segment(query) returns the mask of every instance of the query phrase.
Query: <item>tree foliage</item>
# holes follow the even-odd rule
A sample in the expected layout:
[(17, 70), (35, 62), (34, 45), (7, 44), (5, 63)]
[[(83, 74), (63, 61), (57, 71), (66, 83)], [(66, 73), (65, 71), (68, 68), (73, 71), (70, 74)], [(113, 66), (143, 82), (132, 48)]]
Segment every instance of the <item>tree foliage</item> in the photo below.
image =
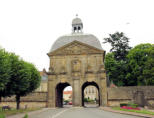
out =
[(126, 37), (123, 32), (117, 32), (113, 34), (109, 34), (109, 38), (104, 38), (105, 42), (103, 43), (110, 43), (111, 45), (110, 53), (111, 52), (115, 53), (114, 54), (114, 58), (118, 61), (127, 59), (126, 58), (126, 54), (127, 56), (128, 52), (131, 48), (128, 43), (129, 43), (129, 38)]
[(10, 77), (11, 81), (8, 84), (8, 91), (12, 91), (10, 93), (14, 94), (15, 96), (16, 94), (17, 109), (21, 108), (20, 107), (19, 105), (20, 103), (20, 97), (23, 96), (24, 96), (36, 89), (39, 85), (40, 81), (40, 76), (37, 70), (34, 66), (33, 64), (26, 62), (20, 59), (19, 58), (19, 57), (12, 53), (10, 56), (11, 60), (11, 68), (12, 72), (11, 75), (11, 79)]
[(6, 85), (10, 80), (10, 74), (11, 70), (9, 58), (9, 53), (7, 53), (4, 49), (0, 49), (0, 103), (1, 101), (1, 97), (4, 97), (10, 95), (5, 93), (6, 89)]
[(33, 64), (27, 62), (23, 60), (18, 56), (13, 53), (8, 53), (3, 50), (0, 50), (0, 95), (4, 97), (15, 95), (16, 96), (17, 108), (17, 109), (21, 108), (19, 107), (20, 101), (20, 97), (23, 96), (24, 96), (33, 91), (39, 86), (40, 82), (40, 75), (39, 73)]
[(107, 75), (110, 80), (111, 81), (118, 86), (124, 86), (125, 84), (125, 83), (124, 79), (126, 75), (125, 74), (125, 70), (126, 68), (123, 62), (124, 61), (116, 61), (114, 58), (114, 54), (112, 53), (108, 53), (105, 58), (105, 66), (107, 74)]
[(10, 74), (10, 68), (9, 55), (4, 49), (0, 49), (0, 91), (3, 91), (5, 89), (5, 85), (9, 82)]
[(134, 47), (134, 48), (130, 50), (126, 56), (126, 57), (125, 61), (117, 61), (114, 57), (115, 52), (108, 53), (105, 58), (105, 67), (108, 75), (111, 81), (118, 86), (132, 86), (154, 85), (154, 45), (152, 44), (141, 44)]
[(154, 45), (152, 44), (142, 44), (138, 45), (134, 48), (131, 50), (130, 51), (128, 55), (127, 54), (128, 61), (128, 65), (127, 80), (129, 80), (128, 83), (130, 85), (154, 85)]
[(129, 40), (123, 33), (116, 32), (116, 33), (108, 35), (110, 36), (109, 38), (105, 38), (105, 43), (110, 43), (112, 47), (110, 51), (111, 52), (107, 54), (105, 58), (105, 66), (109, 79), (118, 86), (127, 86), (146, 85), (154, 85), (154, 45), (152, 44), (142, 44), (138, 45), (132, 49), (131, 48), (128, 44)]
[(129, 42), (129, 38), (126, 37), (123, 32), (119, 33), (120, 32), (117, 32), (113, 34), (109, 34), (109, 38), (104, 38), (105, 42), (103, 43), (107, 43), (111, 44), (111, 46), (110, 53), (107, 54), (105, 58), (105, 68), (107, 72), (107, 76), (109, 77), (110, 81), (114, 81), (112, 82), (118, 86), (122, 86), (126, 85), (126, 82), (127, 84), (125, 77), (126, 79), (127, 63), (127, 59), (126, 57), (128, 53), (131, 48), (128, 43)]
[(31, 76), (30, 78), (29, 85), (30, 83), (29, 92), (35, 91), (33, 90), (37, 89), (40, 85), (41, 79), (39, 71), (38, 71), (34, 65), (30, 63), (26, 63), (27, 66)]

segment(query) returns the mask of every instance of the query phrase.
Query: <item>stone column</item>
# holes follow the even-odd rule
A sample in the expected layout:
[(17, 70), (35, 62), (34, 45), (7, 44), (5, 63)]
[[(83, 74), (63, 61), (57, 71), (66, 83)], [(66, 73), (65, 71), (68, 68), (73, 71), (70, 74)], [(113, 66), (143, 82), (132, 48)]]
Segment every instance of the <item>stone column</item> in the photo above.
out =
[(101, 73), (100, 76), (101, 74), (100, 79), (100, 87), (101, 85), (100, 90), (100, 106), (107, 106), (107, 88), (106, 75), (105, 73)]
[(73, 96), (72, 101), (73, 99), (72, 103), (73, 101), (73, 106), (81, 106), (81, 94), (80, 81), (80, 73), (78, 76), (77, 72), (73, 78), (73, 88), (72, 86), (73, 90)]
[(102, 90), (102, 100), (101, 98), (102, 102), (102, 106), (107, 106), (107, 89), (106, 82), (103, 82), (107, 80), (105, 79), (104, 79), (100, 81), (102, 81), (102, 87), (103, 85)]
[(52, 107), (52, 108), (56, 107), (55, 104), (56, 103), (55, 100), (55, 86), (54, 81), (55, 75), (48, 75), (48, 90), (47, 103), (47, 107)]

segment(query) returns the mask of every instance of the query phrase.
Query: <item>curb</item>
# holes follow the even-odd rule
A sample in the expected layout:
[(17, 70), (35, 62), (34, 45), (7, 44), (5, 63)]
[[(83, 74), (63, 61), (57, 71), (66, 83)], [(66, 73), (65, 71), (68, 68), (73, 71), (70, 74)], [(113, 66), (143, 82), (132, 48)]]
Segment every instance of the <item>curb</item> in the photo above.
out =
[(117, 110), (114, 110), (109, 107), (100, 107), (101, 110), (102, 108), (102, 110), (111, 112), (123, 114), (135, 116), (142, 117), (150, 118), (154, 118), (154, 115), (150, 115), (137, 113), (133, 112), (129, 112)]

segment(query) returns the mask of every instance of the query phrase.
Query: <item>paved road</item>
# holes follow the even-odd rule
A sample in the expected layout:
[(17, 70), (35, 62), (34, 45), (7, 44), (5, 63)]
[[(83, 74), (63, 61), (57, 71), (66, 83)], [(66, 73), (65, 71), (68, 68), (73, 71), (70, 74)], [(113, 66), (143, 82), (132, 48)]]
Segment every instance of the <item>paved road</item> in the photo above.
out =
[(35, 114), (32, 114), (28, 117), (31, 118), (141, 118), (141, 117), (126, 115), (115, 113), (104, 111), (98, 108), (83, 108), (77, 107), (73, 107), (71, 108), (65, 108), (53, 109), (49, 109), (45, 111)]

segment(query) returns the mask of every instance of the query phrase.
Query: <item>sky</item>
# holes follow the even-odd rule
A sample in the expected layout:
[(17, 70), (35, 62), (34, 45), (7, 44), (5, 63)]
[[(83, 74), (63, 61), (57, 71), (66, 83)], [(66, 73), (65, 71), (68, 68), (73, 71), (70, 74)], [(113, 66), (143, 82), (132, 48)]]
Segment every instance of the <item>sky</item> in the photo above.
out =
[(154, 43), (154, 0), (0, 0), (0, 46), (6, 49), (7, 51), (15, 53), (21, 57), (26, 61), (33, 63), (40, 71), (44, 68), (48, 71), (49, 65), (49, 59), (47, 55), (52, 45), (57, 38), (61, 36), (66, 34), (70, 34), (72, 29), (71, 25), (72, 19), (76, 17), (76, 13), (81, 20), (82, 20), (83, 24), (83, 32), (92, 34), (96, 36), (100, 41), (102, 45), (103, 49), (109, 52), (110, 48), (110, 44), (102, 44), (104, 38), (108, 37), (110, 33), (114, 33), (117, 31), (124, 32), (126, 36), (130, 38), (130, 46), (134, 47), (136, 45), (143, 43)]

